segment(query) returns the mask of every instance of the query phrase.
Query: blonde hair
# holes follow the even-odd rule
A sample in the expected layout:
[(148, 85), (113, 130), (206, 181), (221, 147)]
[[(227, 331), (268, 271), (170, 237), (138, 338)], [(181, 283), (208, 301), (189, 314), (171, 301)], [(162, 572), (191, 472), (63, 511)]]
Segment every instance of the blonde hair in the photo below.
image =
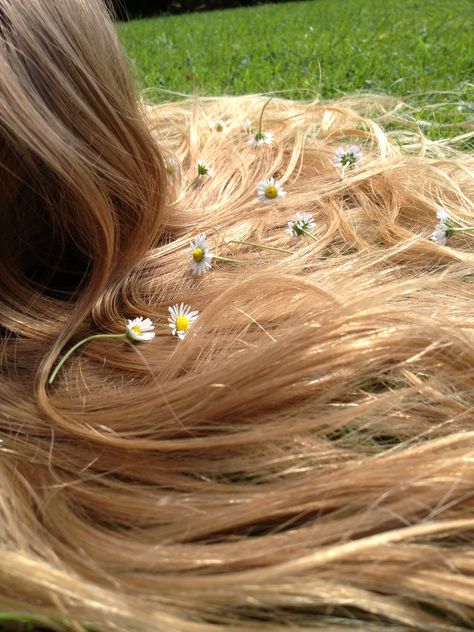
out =
[[(1, 401), (0, 498), (0, 609), (33, 615), (52, 627), (153, 631), (262, 630), (463, 630), (470, 629), (474, 615), (473, 422), (474, 365), (472, 235), (456, 231), (444, 247), (429, 240), (441, 207), (458, 227), (474, 224), (474, 159), (450, 143), (428, 141), (414, 126), (400, 125), (399, 103), (389, 98), (362, 97), (325, 103), (298, 103), (275, 98), (265, 107), (263, 127), (274, 134), (274, 144), (252, 148), (240, 120), (257, 122), (267, 98), (255, 96), (193, 100), (159, 106), (138, 106), (123, 57), (108, 17), (95, 0), (0, 0), (0, 119), (2, 128)], [(60, 353), (88, 334), (123, 331), (127, 317), (149, 316), (157, 325), (155, 340), (134, 347), (117, 340), (94, 340), (69, 359), (50, 388), (46, 380)], [(189, 241), (205, 232), (214, 253), (239, 262), (213, 261), (211, 271), (197, 278), (189, 273)], [(169, 306), (185, 302), (201, 313), (182, 342), (165, 328)], [(332, 161), (337, 147), (355, 141), (362, 147), (363, 161), (341, 173)], [(269, 176), (278, 179), (288, 195), (267, 206), (258, 201), (256, 187)], [(293, 214), (302, 210), (315, 216), (315, 232), (297, 239), (286, 231)], [(196, 163), (203, 158), (216, 172), (197, 179)], [(222, 134), (210, 128), (210, 120), (224, 117), (230, 125)], [(176, 160), (175, 173), (166, 175), (163, 161)]]

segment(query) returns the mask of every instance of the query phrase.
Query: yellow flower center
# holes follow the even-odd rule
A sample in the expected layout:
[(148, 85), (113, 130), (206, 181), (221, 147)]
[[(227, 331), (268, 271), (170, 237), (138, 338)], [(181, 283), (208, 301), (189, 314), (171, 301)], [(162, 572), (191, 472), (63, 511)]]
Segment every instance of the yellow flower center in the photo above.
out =
[(205, 254), (205, 250), (199, 247), (193, 250), (192, 255), (195, 262), (199, 263), (203, 261)]
[(175, 170), (173, 165), (172, 164), (168, 164), (166, 167), (166, 169), (167, 173), (171, 175), (173, 174)]
[(265, 197), (269, 199), (273, 199), (277, 197), (278, 193), (277, 189), (275, 186), (271, 185), (271, 186), (266, 187), (265, 192)]
[(181, 315), (176, 318), (175, 325), (176, 330), (184, 332), (188, 331), (190, 323), (188, 317), (186, 316)]
[(223, 130), (223, 125), (221, 123), (217, 123), (215, 127), (216, 131), (218, 132), (222, 132)]
[(131, 327), (131, 330), (135, 332), (136, 334), (140, 336), (142, 335), (142, 331), (139, 325), (135, 325)]

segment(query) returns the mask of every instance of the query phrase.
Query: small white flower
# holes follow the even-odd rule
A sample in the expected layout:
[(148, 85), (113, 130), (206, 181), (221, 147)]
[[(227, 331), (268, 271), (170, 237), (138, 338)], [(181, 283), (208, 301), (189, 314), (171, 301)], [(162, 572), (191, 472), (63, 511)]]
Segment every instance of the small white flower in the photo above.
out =
[(176, 174), (178, 170), (178, 164), (177, 162), (173, 157), (165, 162), (165, 169), (167, 174), (171, 176), (177, 175)]
[(133, 340), (138, 341), (146, 341), (151, 340), (155, 337), (154, 328), (151, 320), (147, 318), (143, 320), (143, 317), (136, 317), (138, 318), (128, 320), (126, 333), (127, 337)]
[(198, 176), (203, 176), (208, 175), (209, 177), (213, 177), (215, 173), (213, 169), (209, 167), (209, 165), (202, 160), (198, 160), (196, 161)]
[(207, 240), (205, 234), (199, 234), (194, 240), (190, 242), (191, 259), (190, 268), (190, 272), (194, 275), (200, 276), (202, 274), (211, 269), (211, 262), (214, 255), (207, 250)]
[(250, 143), (251, 146), (256, 147), (266, 144), (268, 145), (272, 143), (274, 138), (272, 132), (258, 132), (251, 136)]
[(452, 235), (453, 231), (453, 226), (450, 220), (446, 209), (442, 207), (437, 213), (437, 217), (439, 221), (436, 225), (434, 230), (431, 236), (431, 240), (440, 245), (446, 245), (448, 238)]
[(195, 310), (193, 311), (191, 307), (182, 303), (179, 305), (177, 304), (172, 307), (169, 307), (169, 313), (170, 315), (168, 319), (169, 325), (172, 331), (172, 334), (177, 336), (181, 339), (183, 339), (192, 325), (198, 317), (199, 312)]
[(446, 209), (445, 208), (441, 208), (437, 213), (437, 218), (441, 221), (439, 222), (443, 222), (448, 219), (448, 214)]
[(292, 216), (291, 222), (288, 222), (288, 233), (292, 236), (296, 238), (305, 235), (305, 232), (310, 233), (314, 231), (316, 224), (314, 218), (311, 214), (303, 212), (299, 212)]
[(431, 240), (440, 245), (446, 245), (447, 239), (447, 227), (441, 223), (436, 225), (435, 230), (431, 236)]
[(216, 120), (211, 120), (209, 127), (215, 131), (219, 133), (225, 132), (227, 128), (227, 124), (224, 120), (220, 119)]
[(283, 189), (280, 183), (272, 177), (271, 178), (261, 181), (257, 187), (257, 191), (260, 201), (266, 203), (270, 203), (275, 201), (279, 198), (282, 198), (286, 196), (286, 193)]
[(245, 119), (242, 121), (242, 125), (243, 127), (245, 132), (249, 134), (253, 134), (253, 127), (252, 123), (250, 119)]
[(340, 147), (336, 149), (333, 160), (336, 166), (342, 168), (346, 168), (351, 166), (362, 160), (362, 153), (358, 145), (354, 144), (346, 147)]

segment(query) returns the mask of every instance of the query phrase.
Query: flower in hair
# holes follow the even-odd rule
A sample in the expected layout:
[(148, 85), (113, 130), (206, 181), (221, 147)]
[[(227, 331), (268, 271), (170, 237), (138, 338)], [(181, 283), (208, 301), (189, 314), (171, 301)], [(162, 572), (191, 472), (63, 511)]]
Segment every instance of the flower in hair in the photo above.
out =
[(245, 132), (249, 134), (253, 134), (253, 130), (254, 130), (252, 123), (250, 119), (245, 119), (242, 121), (242, 125), (243, 127)]
[(474, 226), (468, 226), (454, 227), (454, 226), (449, 218), (446, 208), (443, 208), (437, 212), (437, 217), (439, 221), (435, 228), (434, 232), (432, 233), (431, 238), (434, 242), (440, 245), (446, 245), (447, 239), (451, 237), (456, 232), (469, 232), (474, 231)]
[(146, 341), (151, 340), (155, 337), (154, 326), (149, 318), (138, 317), (137, 318), (128, 320), (125, 331), (118, 333), (101, 333), (88, 336), (79, 341), (75, 344), (63, 355), (50, 375), (47, 383), (51, 385), (59, 372), (66, 362), (76, 350), (91, 341), (99, 339), (117, 339), (139, 341)]
[(165, 167), (166, 173), (171, 176), (175, 175), (178, 169), (178, 164), (176, 160), (172, 158), (167, 161), (166, 160)]
[(206, 175), (210, 177), (213, 177), (215, 173), (213, 169), (209, 167), (209, 165), (202, 160), (197, 160), (196, 162), (197, 166), (197, 170), (198, 176), (204, 176)]
[(358, 162), (362, 161), (362, 153), (358, 145), (354, 144), (346, 147), (340, 147), (336, 149), (333, 160), (335, 165), (343, 169), (350, 167)]
[(209, 127), (215, 131), (219, 133), (225, 132), (227, 128), (227, 124), (224, 120), (220, 119), (216, 120), (211, 120)]
[(132, 320), (129, 319), (127, 324), (126, 331), (126, 336), (130, 339), (136, 341), (147, 341), (155, 338), (154, 327), (151, 320), (147, 318), (145, 319), (142, 317), (138, 317)]
[(199, 276), (211, 269), (211, 262), (214, 256), (214, 255), (207, 250), (207, 240), (205, 234), (199, 234), (194, 240), (190, 242), (191, 259), (190, 270), (193, 275)]
[(190, 328), (197, 318), (199, 313), (198, 311), (194, 310), (189, 306), (182, 303), (181, 304), (177, 304), (169, 308), (169, 313), (170, 315), (168, 319), (169, 325), (172, 331), (172, 334), (177, 336), (182, 340), (188, 332)]
[(449, 219), (446, 209), (442, 208), (441, 210), (437, 212), (437, 217), (439, 221), (434, 230), (431, 236), (432, 240), (439, 245), (446, 245), (447, 239), (452, 235), (454, 231), (454, 227)]
[(257, 147), (265, 144), (270, 145), (273, 141), (273, 134), (270, 132), (266, 132), (260, 131), (254, 134), (250, 140), (250, 146)]
[(257, 187), (257, 191), (260, 201), (266, 203), (270, 203), (275, 201), (279, 198), (285, 197), (286, 193), (283, 189), (280, 183), (272, 177), (271, 178), (261, 181)]
[(303, 212), (299, 212), (292, 216), (292, 220), (288, 224), (288, 233), (294, 237), (298, 238), (303, 235), (307, 234), (311, 234), (314, 230), (316, 225), (314, 218), (311, 214)]

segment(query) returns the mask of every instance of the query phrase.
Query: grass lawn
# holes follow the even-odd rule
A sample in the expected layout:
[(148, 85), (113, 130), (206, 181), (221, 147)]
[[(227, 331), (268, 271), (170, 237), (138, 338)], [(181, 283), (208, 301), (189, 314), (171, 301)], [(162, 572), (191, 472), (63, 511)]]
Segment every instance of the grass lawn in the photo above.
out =
[(302, 2), (137, 20), (119, 24), (118, 29), (142, 88), (148, 89), (150, 99), (171, 100), (180, 97), (172, 93), (191, 94), (194, 90), (205, 95), (238, 94), (261, 92), (302, 99), (329, 98), (360, 92), (390, 93), (403, 96), (420, 109), (417, 116), (425, 132), (432, 137), (457, 134), (474, 128), (474, 3), (470, 0), (311, 0)]

